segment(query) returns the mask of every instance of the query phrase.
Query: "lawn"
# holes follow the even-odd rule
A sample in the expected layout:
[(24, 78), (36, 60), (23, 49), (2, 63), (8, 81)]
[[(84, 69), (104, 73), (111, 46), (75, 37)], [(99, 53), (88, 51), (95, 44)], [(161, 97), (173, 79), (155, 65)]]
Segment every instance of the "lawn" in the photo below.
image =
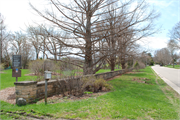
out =
[[(0, 73), (0, 79), (1, 77), (0, 81), (1, 85), (0, 83), (0, 90), (3, 89), (7, 88), (8, 87), (13, 87), (14, 85), (15, 80), (16, 82), (16, 77), (12, 77), (12, 69), (10, 69), (2, 71), (5, 73)], [(37, 77), (35, 76), (28, 76), (24, 75), (30, 73), (31, 72), (27, 69), (22, 69), (21, 72), (21, 77), (18, 77), (18, 81), (22, 81), (33, 80)]]
[[(151, 68), (147, 67), (139, 72), (131, 73), (123, 75), (108, 82), (113, 86), (113, 90), (107, 94), (97, 97), (92, 97), (88, 99), (75, 101), (67, 101), (59, 103), (54, 104), (50, 104), (45, 105), (44, 103), (38, 104), (31, 104), (24, 106), (11, 105), (11, 104), (1, 101), (1, 113), (7, 113), (13, 116), (5, 114), (1, 114), (2, 119), (21, 118), (25, 117), (30, 114), (36, 116), (48, 116), (49, 119), (62, 118), (71, 119), (69, 118), (90, 119), (180, 119), (180, 99), (179, 95), (163, 82), (160, 78), (156, 76)], [(145, 81), (142, 83), (139, 81)]]
[[(174, 65), (175, 70), (176, 69), (180, 69), (180, 65)], [(165, 67), (173, 68), (173, 65), (166, 65)]]
[[(110, 69), (100, 69), (100, 70), (96, 72), (96, 74), (100, 73), (109, 72), (112, 70)], [(116, 69), (113, 71), (122, 70), (120, 69)]]

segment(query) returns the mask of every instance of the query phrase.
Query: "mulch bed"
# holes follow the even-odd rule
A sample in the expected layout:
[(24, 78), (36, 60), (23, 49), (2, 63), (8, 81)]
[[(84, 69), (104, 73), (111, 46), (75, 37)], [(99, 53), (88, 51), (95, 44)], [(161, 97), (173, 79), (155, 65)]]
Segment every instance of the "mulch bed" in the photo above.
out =
[[(81, 96), (77, 96), (69, 95), (64, 97), (60, 94), (61, 95), (55, 95), (51, 97), (49, 97), (47, 98), (47, 102), (50, 104), (61, 103), (61, 102), (76, 101), (86, 99), (92, 98), (96, 99), (97, 97), (105, 94), (109, 92), (99, 92), (97, 93), (85, 94)], [(39, 104), (45, 102), (45, 99), (43, 99), (39, 101), (35, 104)]]

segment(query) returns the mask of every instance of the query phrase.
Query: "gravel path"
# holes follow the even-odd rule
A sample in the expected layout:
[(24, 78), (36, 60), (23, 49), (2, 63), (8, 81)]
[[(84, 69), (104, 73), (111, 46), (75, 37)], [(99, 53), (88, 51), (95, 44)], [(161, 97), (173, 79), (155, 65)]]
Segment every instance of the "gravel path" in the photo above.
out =
[(11, 87), (4, 89), (0, 91), (0, 100), (5, 101), (12, 104), (15, 104), (16, 100), (15, 99), (15, 87)]

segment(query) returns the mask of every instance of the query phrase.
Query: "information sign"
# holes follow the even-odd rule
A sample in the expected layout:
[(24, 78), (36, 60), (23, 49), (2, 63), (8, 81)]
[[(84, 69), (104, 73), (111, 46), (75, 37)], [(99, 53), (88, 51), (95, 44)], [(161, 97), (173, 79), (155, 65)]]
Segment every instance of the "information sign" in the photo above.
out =
[(12, 72), (12, 77), (21, 77), (21, 70), (19, 69), (13, 69)]
[(13, 55), (12, 63), (12, 67), (17, 68), (17, 67), (21, 67), (21, 55)]

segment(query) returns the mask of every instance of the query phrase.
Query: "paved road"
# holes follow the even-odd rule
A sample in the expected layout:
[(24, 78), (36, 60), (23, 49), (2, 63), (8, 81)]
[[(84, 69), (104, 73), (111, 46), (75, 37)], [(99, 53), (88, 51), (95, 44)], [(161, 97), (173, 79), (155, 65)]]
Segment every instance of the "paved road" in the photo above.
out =
[(168, 67), (162, 67), (158, 65), (154, 66), (152, 68), (165, 82), (180, 94), (180, 69), (166, 68)]

